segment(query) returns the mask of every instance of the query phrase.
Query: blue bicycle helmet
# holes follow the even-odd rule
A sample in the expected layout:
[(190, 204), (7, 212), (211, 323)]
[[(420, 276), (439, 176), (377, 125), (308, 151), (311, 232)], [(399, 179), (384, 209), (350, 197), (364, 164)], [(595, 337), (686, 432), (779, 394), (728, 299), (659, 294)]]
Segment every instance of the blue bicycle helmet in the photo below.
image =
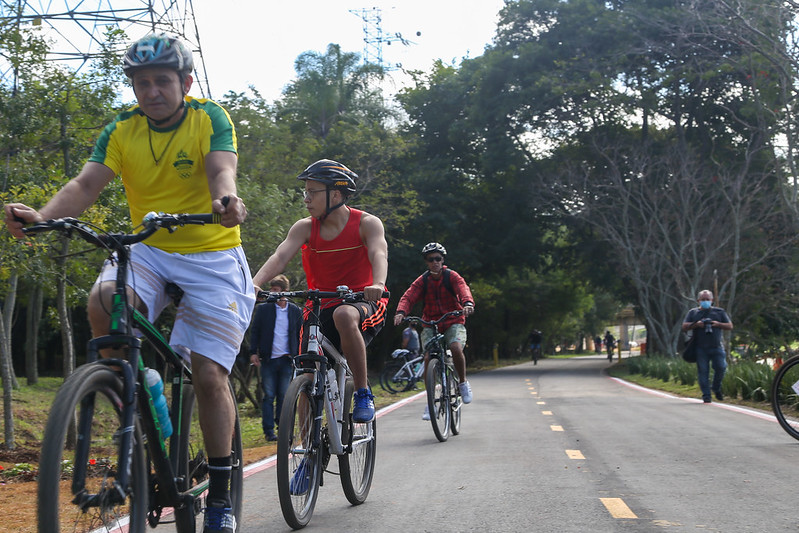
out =
[(127, 51), (123, 59), (123, 71), (130, 79), (136, 71), (143, 68), (158, 67), (164, 67), (176, 70), (182, 79), (193, 71), (193, 57), (189, 48), (180, 41), (165, 34), (151, 34), (135, 42)]

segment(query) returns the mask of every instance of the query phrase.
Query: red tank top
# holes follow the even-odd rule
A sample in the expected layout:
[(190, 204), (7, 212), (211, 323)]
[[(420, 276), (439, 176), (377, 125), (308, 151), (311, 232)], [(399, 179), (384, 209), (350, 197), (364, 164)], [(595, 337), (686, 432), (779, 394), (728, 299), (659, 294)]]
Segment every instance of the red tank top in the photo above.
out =
[(319, 235), (320, 221), (312, 217), (312, 229), (309, 242), (302, 247), (302, 261), (307, 280), (308, 288), (326, 291), (335, 291), (337, 286), (345, 285), (354, 291), (360, 291), (373, 283), (373, 274), (366, 247), (360, 237), (360, 223), (363, 212), (350, 207), (350, 216), (345, 226), (338, 236), (331, 240), (324, 240)]

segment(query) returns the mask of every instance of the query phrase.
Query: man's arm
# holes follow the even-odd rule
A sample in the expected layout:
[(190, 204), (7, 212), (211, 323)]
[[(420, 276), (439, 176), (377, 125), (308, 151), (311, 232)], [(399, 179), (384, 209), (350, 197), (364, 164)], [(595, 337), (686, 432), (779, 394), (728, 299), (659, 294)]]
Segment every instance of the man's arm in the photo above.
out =
[(402, 295), (399, 301), (394, 319), (394, 325), (399, 325), (407, 314), (412, 308), (415, 303), (419, 300), (422, 293), (423, 281), (422, 276), (419, 276)]
[(256, 287), (262, 287), (276, 276), (284, 271), (287, 264), (297, 253), (310, 237), (311, 225), (312, 223), (310, 218), (305, 218), (296, 222), (292, 226), (289, 231), (285, 240), (277, 247), (275, 251), (262, 266), (253, 278), (253, 282)]
[(13, 236), (19, 238), (25, 237), (22, 231), (23, 223), (14, 219), (18, 217), (29, 223), (63, 217), (77, 217), (95, 202), (101, 192), (115, 177), (114, 172), (108, 167), (100, 163), (92, 162), (87, 162), (79, 174), (58, 191), (52, 199), (42, 208), (38, 211), (23, 204), (17, 203), (6, 204), (4, 208), (6, 225)]
[(450, 271), (451, 282), (460, 302), (463, 307), (463, 312), (465, 316), (468, 316), (474, 312), (474, 300), (470, 288), (462, 276), (456, 272)]
[[(237, 226), (246, 219), (247, 211), (243, 201), (236, 195), (237, 191), (236, 182), (237, 156), (236, 152), (222, 151), (211, 151), (205, 157), (205, 165), (208, 184), (212, 200), (212, 207), (213, 211), (221, 214), (221, 225), (228, 228)], [(229, 199), (228, 205), (224, 206), (220, 200), (227, 195)]]
[(380, 299), (385, 288), (388, 268), (387, 253), (387, 243), (385, 237), (384, 228), (381, 220), (373, 215), (367, 215), (361, 221), (361, 235), (367, 249), (369, 260), (371, 264), (373, 281), (372, 285), (364, 288), (364, 298), (368, 301), (376, 301)]

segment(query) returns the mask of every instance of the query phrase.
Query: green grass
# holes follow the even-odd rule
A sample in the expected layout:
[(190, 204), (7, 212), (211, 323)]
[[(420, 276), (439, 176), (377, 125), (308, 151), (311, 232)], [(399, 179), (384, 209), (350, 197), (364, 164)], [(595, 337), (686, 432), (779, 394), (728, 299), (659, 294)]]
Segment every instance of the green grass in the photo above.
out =
[[(624, 359), (608, 368), (608, 374), (648, 388), (659, 390), (683, 397), (701, 398), (702, 394), (696, 379), (696, 364), (687, 363), (679, 359), (668, 360), (660, 357), (636, 357)], [(768, 400), (768, 392), (773, 375), (773, 371), (765, 365), (751, 361), (738, 361), (728, 366), (722, 386), (725, 397), (724, 402), (746, 406), (771, 412), (771, 406)]]

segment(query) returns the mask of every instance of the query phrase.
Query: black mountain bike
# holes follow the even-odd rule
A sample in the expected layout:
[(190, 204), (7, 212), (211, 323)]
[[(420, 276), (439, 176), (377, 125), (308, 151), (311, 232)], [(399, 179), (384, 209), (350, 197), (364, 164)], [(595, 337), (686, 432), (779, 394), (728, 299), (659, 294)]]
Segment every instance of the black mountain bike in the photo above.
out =
[(426, 392), (431, 424), (435, 435), (439, 441), (443, 442), (447, 440), (450, 434), (455, 435), (460, 434), (462, 400), (459, 387), (459, 379), (453, 365), (452, 358), (445, 344), (445, 336), (438, 331), (438, 324), (449, 317), (462, 315), (462, 310), (447, 312), (435, 321), (427, 321), (415, 316), (409, 316), (404, 319), (410, 322), (414, 322), (433, 328), (434, 334), (431, 340), (426, 343), (423, 350), (429, 357), (425, 378)]
[[(363, 301), (363, 293), (350, 291), (347, 286), (340, 286), (336, 292), (313, 290), (272, 293), (265, 292), (259, 293), (259, 300), (276, 301), (281, 297), (306, 299), (311, 305), (303, 327), (308, 329), (308, 343), (306, 352), (294, 357), (295, 373), (285, 395), (279, 422), (277, 456), (277, 487), (282, 513), (288, 525), (293, 529), (304, 528), (311, 519), (320, 488), (324, 483), (324, 472), (339, 476), (345, 496), (352, 505), (359, 505), (366, 500), (371, 486), (374, 470), (376, 447), (376, 419), (368, 423), (356, 423), (352, 420), (353, 378), (345, 358), (320, 331), (319, 315), (323, 299), (335, 299), (346, 302)], [(327, 470), (332, 455), (338, 456), (338, 472)]]
[[(112, 303), (109, 334), (89, 341), (87, 362), (68, 377), (58, 391), (44, 432), (38, 481), (38, 513), (39, 533), (53, 533), (64, 531), (125, 531), (140, 533), (163, 522), (174, 522), (178, 533), (194, 533), (203, 502), (201, 495), (207, 488), (208, 466), (195, 413), (191, 370), (151, 322), (129, 303), (126, 287), (130, 245), (144, 240), (160, 228), (173, 229), (188, 224), (219, 223), (218, 214), (149, 214), (144, 218), (141, 231), (133, 234), (105, 233), (88, 223), (70, 217), (38, 223), (23, 229), (29, 235), (52, 231), (78, 237), (108, 252), (119, 268)], [(165, 368), (171, 391), (170, 419), (174, 430), (167, 445), (146, 380), (141, 337), (157, 355), (156, 362)], [(243, 481), (242, 446), (239, 419), (236, 412), (234, 432), (231, 436), (233, 463), (231, 494), (234, 513), (238, 521), (241, 513)], [(124, 350), (124, 358), (99, 358), (100, 349)], [(70, 502), (62, 502), (59, 487), (63, 479), (69, 482)]]

